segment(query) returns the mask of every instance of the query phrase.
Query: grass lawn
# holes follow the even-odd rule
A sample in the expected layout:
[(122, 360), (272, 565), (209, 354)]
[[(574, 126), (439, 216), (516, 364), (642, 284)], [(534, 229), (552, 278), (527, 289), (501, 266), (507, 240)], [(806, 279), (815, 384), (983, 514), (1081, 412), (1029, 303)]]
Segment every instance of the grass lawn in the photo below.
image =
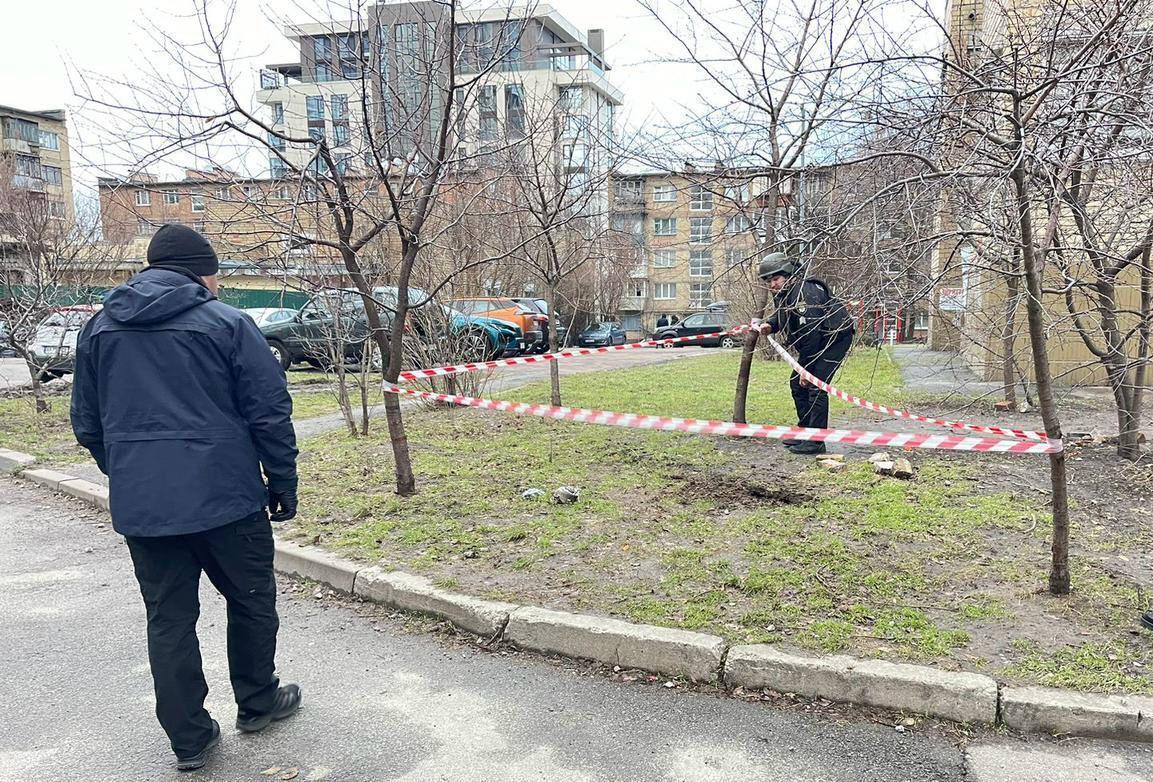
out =
[(74, 440), (69, 417), (70, 395), (48, 397), (50, 409), (47, 413), (37, 414), (32, 396), (0, 399), (0, 447), (11, 449), (34, 455), (43, 463), (68, 464), (89, 460), (89, 455)]
[[(421, 493), (405, 500), (393, 495), (391, 452), (382, 423), (367, 440), (332, 432), (306, 441), (302, 465), (303, 516), (288, 528), (289, 534), (364, 560), (428, 575), (443, 586), (476, 594), (722, 634), (733, 641), (772, 642), (803, 649), (937, 663), (943, 667), (988, 671), (1009, 680), (1105, 691), (1153, 692), (1153, 642), (1130, 632), (1138, 599), (1137, 583), (1108, 566), (1118, 541), (1076, 533), (1075, 596), (1059, 600), (1045, 596), (1047, 513), (1035, 497), (1013, 484), (986, 480), (1008, 457), (911, 453), (919, 475), (908, 483), (874, 475), (863, 451), (850, 455), (843, 473), (828, 473), (810, 460), (786, 454), (777, 444), (577, 425), (468, 410), (418, 410), (405, 415)], [(718, 355), (650, 367), (563, 378), (564, 403), (617, 411), (728, 419), (737, 354)], [(850, 357), (838, 385), (879, 401), (900, 400), (899, 374), (886, 352), (864, 351)], [(758, 361), (750, 397), (750, 422), (792, 423), (785, 365)], [(581, 501), (571, 506), (521, 499), (524, 488), (552, 489), (563, 484), (581, 488)], [(547, 385), (535, 383), (504, 396), (525, 401), (547, 400)], [(834, 418), (860, 414), (834, 404)]]

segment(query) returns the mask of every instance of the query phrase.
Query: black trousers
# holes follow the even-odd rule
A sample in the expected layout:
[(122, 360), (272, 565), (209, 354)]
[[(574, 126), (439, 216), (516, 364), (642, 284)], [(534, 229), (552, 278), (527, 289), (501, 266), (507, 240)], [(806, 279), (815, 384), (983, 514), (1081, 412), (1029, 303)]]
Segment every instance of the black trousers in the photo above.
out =
[(227, 650), (231, 683), (241, 716), (257, 716), (271, 711), (279, 683), (273, 669), (279, 620), (275, 609), (276, 587), (273, 568), (273, 537), (267, 514), (263, 513), (208, 531), (178, 536), (126, 538), (147, 612), (147, 642), (156, 700), (156, 714), (177, 755), (183, 757), (199, 752), (211, 736), (211, 720), (203, 704), (208, 693), (195, 626), (199, 615), (199, 583), (202, 570), (227, 602)]
[[(798, 375), (795, 371), (790, 378), (790, 387), (798, 418), (798, 427), (828, 428), (829, 402), (827, 393), (814, 386), (802, 386)], [(853, 332), (844, 331), (813, 355), (801, 355), (798, 359), (799, 363), (812, 374), (826, 382), (830, 382), (852, 346)]]

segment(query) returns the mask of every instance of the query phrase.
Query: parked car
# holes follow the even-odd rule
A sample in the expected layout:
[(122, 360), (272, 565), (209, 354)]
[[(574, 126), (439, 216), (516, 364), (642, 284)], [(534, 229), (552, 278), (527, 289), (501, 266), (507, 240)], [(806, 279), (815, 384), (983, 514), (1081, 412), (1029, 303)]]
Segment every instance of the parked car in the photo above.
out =
[(450, 303), (451, 307), (467, 315), (490, 317), (514, 323), (523, 331), (523, 343), (520, 348), (521, 352), (528, 353), (540, 352), (545, 339), (544, 331), (548, 320), (547, 316), (537, 311), (536, 306), (529, 306), (509, 298), (491, 297), (476, 297), (455, 300)]
[(741, 344), (741, 338), (730, 334), (720, 335), (732, 327), (731, 318), (726, 312), (717, 311), (691, 314), (675, 325), (660, 327), (653, 333), (653, 339), (659, 340), (686, 336), (717, 335), (685, 343), (676, 343), (677, 345), (694, 344), (705, 346), (718, 346), (726, 348), (734, 348)]
[(38, 326), (28, 347), (33, 362), (39, 369), (41, 382), (72, 373), (75, 367), (75, 351), (79, 334), (91, 318), (101, 309), (101, 305), (78, 305), (58, 308), (44, 318)]
[(554, 349), (559, 349), (567, 346), (568, 330), (564, 323), (564, 318), (554, 310), (551, 314), (546, 299), (530, 298), (514, 298), (513, 301), (532, 308), (547, 319), (551, 318), (556, 321), (557, 340), (558, 344), (555, 348), (550, 344), (550, 338), (547, 320), (541, 324), (542, 332), (542, 343), (536, 352), (541, 353), (546, 353)]
[(19, 354), (11, 344), (10, 339), (10, 333), (7, 321), (0, 321), (0, 358), (18, 358)]
[(241, 311), (247, 315), (260, 327), (282, 323), (286, 323), (292, 321), (298, 311), (284, 308), (249, 308)]
[[(362, 296), (354, 290), (338, 289), (318, 294), (289, 320), (263, 325), (261, 329), (274, 355), (285, 369), (298, 362), (307, 362), (316, 366), (326, 366), (332, 362), (331, 347), (337, 337), (343, 344), (344, 359), (352, 363), (360, 361), (369, 332)], [(494, 318), (469, 316), (431, 301), (419, 310), (410, 312), (413, 332), (421, 339), (436, 340), (439, 321), (445, 323), (453, 336), (462, 340), (462, 349), (467, 360), (484, 360), (516, 353), (523, 338), (518, 326)], [(372, 295), (378, 303), (383, 327), (391, 330), (398, 292), (395, 287), (377, 287)], [(428, 297), (424, 291), (410, 287), (409, 300), (418, 301)]]
[(627, 340), (626, 333), (619, 324), (609, 322), (595, 323), (578, 334), (577, 344), (582, 347), (600, 347), (626, 344)]

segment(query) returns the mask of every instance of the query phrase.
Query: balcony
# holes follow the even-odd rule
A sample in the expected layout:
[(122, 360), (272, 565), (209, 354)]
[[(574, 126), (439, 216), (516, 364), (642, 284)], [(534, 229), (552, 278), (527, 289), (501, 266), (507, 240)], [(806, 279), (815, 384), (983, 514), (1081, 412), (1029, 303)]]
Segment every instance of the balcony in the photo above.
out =
[(619, 309), (622, 312), (643, 312), (646, 300), (646, 297), (640, 296), (623, 296), (620, 300)]

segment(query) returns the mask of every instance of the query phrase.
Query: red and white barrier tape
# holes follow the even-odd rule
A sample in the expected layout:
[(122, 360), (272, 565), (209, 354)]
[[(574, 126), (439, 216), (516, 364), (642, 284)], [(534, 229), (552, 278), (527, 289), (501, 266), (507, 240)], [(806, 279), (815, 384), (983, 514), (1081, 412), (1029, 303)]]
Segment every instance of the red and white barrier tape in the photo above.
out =
[(799, 364), (793, 356), (771, 336), (766, 335), (766, 338), (780, 356), (804, 379), (832, 396), (859, 407), (883, 414), (951, 429), (981, 433), (1009, 436), (1025, 440), (1048, 442), (1050, 438), (1043, 432), (1022, 430), (992, 426), (977, 425), (931, 418), (914, 414), (907, 411), (893, 408), (849, 394), (818, 378)]
[(659, 340), (648, 340), (640, 342), (596, 348), (579, 348), (538, 355), (522, 356), (483, 362), (470, 362), (459, 365), (450, 365), (400, 372), (400, 380), (414, 381), (423, 379), (523, 365), (545, 363), (563, 358), (578, 357), (652, 347), (666, 346), (738, 333), (749, 330), (746, 326), (736, 328), (729, 332), (695, 335)]
[(911, 448), (1038, 454), (1062, 451), (1062, 442), (1028, 442), (1016, 440), (911, 433), (801, 428), (675, 418), (503, 401), (422, 391), (385, 383), (383, 391), (462, 406), (583, 423), (641, 429), (755, 438), (807, 440), (878, 447)]

